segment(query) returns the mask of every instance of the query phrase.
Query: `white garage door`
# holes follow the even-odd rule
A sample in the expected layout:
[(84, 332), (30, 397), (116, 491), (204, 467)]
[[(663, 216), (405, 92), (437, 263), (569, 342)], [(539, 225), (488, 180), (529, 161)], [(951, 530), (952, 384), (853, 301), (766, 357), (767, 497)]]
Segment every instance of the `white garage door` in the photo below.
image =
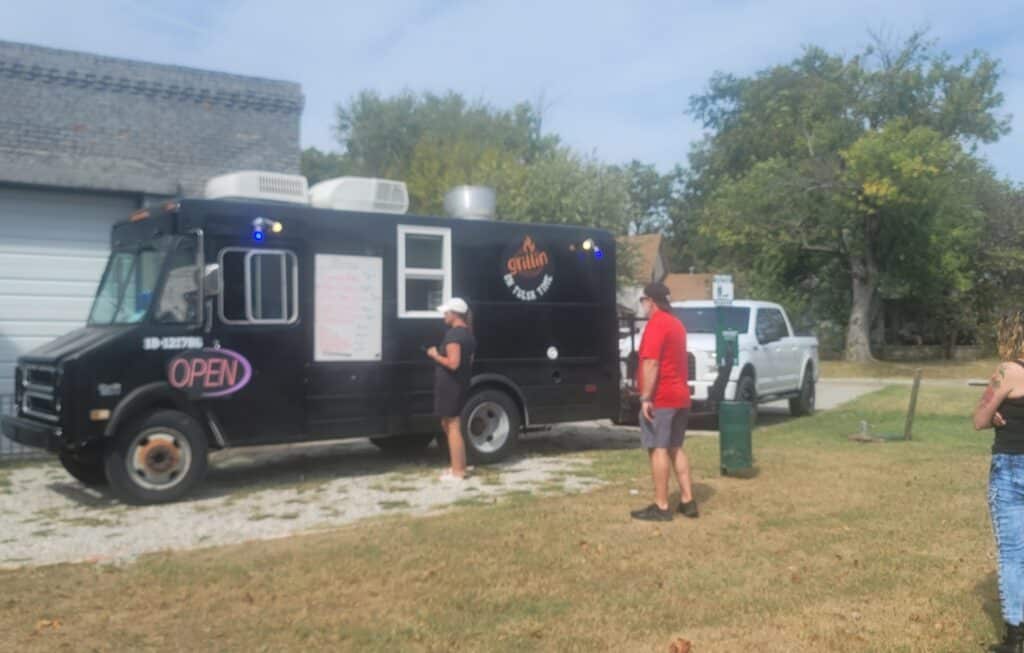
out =
[(13, 369), (17, 356), (84, 324), (109, 251), (110, 228), (113, 223), (126, 219), (137, 206), (135, 198), (0, 188), (0, 398), (13, 392)]

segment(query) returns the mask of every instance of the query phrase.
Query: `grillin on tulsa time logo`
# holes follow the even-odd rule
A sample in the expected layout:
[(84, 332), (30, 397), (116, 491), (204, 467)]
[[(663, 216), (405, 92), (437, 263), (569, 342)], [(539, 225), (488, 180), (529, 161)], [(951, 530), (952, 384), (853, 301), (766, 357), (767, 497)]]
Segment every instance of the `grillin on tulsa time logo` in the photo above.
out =
[(546, 295), (552, 286), (554, 279), (551, 269), (552, 265), (548, 253), (543, 248), (539, 248), (533, 239), (528, 234), (520, 246), (512, 252), (506, 259), (504, 282), (516, 298), (522, 301), (535, 301)]

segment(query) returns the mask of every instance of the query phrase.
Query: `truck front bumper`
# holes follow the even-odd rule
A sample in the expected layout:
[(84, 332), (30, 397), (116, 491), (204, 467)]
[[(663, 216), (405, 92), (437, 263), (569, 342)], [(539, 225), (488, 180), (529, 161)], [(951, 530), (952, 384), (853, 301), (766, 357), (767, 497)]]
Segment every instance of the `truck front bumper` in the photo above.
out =
[(12, 416), (3, 416), (0, 420), (0, 427), (7, 438), (15, 442), (26, 446), (44, 449), (53, 452), (61, 450), (61, 441), (58, 428), (30, 420)]
[[(713, 379), (710, 381), (690, 381), (689, 384), (691, 395), (691, 399), (695, 402), (707, 403), (710, 398), (710, 391), (714, 383)], [(735, 397), (737, 385), (737, 382), (731, 380), (726, 384), (725, 393), (725, 399), (730, 400)]]

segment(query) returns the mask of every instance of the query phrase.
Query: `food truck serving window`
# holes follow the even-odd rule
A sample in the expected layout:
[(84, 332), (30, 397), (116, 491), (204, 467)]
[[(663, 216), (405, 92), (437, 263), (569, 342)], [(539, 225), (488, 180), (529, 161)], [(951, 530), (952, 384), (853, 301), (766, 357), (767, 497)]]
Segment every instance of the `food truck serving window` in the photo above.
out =
[(291, 251), (235, 248), (226, 248), (220, 252), (220, 266), (222, 278), (222, 291), (220, 295), (220, 312), (223, 322), (233, 324), (288, 324), (298, 320), (298, 269), (296, 256)]
[(398, 286), (397, 292), (399, 318), (434, 318), (439, 317), (435, 309), (451, 297), (452, 276), (451, 229), (441, 228), (398, 225), (398, 268), (397, 272)]

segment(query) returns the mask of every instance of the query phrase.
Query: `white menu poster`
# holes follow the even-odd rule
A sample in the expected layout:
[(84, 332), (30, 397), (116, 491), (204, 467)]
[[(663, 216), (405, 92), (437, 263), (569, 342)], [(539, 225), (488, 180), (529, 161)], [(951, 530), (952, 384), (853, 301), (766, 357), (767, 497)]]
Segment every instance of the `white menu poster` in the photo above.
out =
[(315, 259), (315, 293), (314, 360), (320, 362), (347, 361), (381, 361), (382, 343), (382, 293), (383, 283), (381, 258), (371, 257), (316, 254)]

